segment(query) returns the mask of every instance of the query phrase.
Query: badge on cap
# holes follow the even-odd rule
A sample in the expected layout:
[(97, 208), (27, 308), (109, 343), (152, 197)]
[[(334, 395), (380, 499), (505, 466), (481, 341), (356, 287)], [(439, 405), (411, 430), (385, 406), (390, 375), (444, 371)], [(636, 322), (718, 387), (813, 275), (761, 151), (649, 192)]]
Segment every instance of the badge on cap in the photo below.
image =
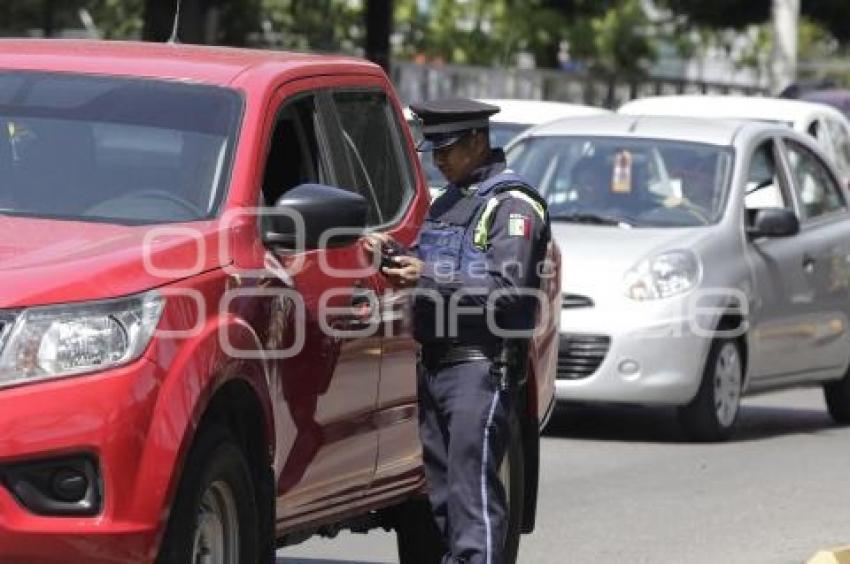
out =
[(531, 222), (529, 217), (518, 213), (511, 213), (509, 217), (508, 232), (509, 236), (523, 237), (527, 239), (530, 238), (531, 226)]

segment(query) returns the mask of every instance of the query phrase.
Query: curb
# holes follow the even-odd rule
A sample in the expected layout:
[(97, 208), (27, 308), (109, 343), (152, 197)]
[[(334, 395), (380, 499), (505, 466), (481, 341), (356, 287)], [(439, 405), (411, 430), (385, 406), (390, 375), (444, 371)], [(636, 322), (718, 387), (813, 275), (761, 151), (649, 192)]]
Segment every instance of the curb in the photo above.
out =
[(818, 552), (805, 563), (807, 564), (850, 564), (850, 546), (845, 546), (826, 550), (822, 550)]

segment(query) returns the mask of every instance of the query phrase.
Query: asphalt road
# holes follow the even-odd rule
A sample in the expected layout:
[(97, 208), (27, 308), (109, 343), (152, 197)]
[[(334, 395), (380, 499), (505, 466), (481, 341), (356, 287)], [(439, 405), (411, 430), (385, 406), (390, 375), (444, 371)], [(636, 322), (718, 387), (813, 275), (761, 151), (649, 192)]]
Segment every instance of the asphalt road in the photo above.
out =
[[(541, 493), (537, 532), (522, 539), (520, 563), (585, 564), (609, 563), (744, 564), (800, 564), (820, 548), (850, 544), (850, 428), (835, 428), (826, 414), (820, 390), (808, 389), (747, 398), (737, 438), (725, 444), (689, 444), (679, 435), (673, 411), (630, 408), (595, 408), (557, 412), (545, 434), (542, 451)], [(396, 562), (394, 534), (374, 532), (364, 535), (342, 534), (335, 539), (316, 539), (280, 551), (277, 564), (380, 564)]]

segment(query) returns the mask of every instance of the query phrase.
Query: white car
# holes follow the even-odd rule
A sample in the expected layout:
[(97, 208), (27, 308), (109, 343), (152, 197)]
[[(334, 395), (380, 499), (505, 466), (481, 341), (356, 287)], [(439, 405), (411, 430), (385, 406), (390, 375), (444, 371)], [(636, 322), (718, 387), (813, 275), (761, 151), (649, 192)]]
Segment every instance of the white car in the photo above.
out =
[(504, 147), (519, 134), (530, 127), (554, 120), (572, 117), (584, 117), (611, 114), (611, 111), (603, 108), (578, 104), (549, 101), (510, 99), (479, 99), (479, 101), (500, 107), (501, 111), (490, 118), (490, 130), (491, 146), (496, 147)]
[(538, 188), (548, 203), (554, 238), (561, 250), (563, 305), (555, 397), (563, 401), (678, 406), (685, 430), (695, 439), (714, 440), (728, 437), (733, 430), (742, 394), (801, 385), (823, 385), (830, 414), (839, 422), (850, 423), (850, 200), (828, 160), (810, 137), (780, 125), (759, 122), (613, 115), (561, 120), (530, 129), (513, 142), (507, 152), (508, 165)]
[(652, 96), (624, 103), (618, 110), (619, 114), (738, 119), (754, 120), (787, 124), (797, 131), (811, 135), (837, 167), (845, 184), (850, 178), (850, 123), (845, 115), (834, 107), (820, 103), (778, 98), (715, 95)]
[[(553, 120), (565, 118), (612, 114), (610, 110), (602, 108), (578, 104), (536, 100), (500, 99), (479, 99), (478, 101), (498, 106), (502, 111), (490, 117), (490, 139), (492, 147), (505, 147), (517, 135), (530, 127)], [(433, 188), (443, 187), (445, 181), (433, 162), (431, 153), (419, 153), (429, 185)], [(413, 130), (415, 139), (419, 135), (415, 121), (408, 107), (403, 110), (406, 120)]]

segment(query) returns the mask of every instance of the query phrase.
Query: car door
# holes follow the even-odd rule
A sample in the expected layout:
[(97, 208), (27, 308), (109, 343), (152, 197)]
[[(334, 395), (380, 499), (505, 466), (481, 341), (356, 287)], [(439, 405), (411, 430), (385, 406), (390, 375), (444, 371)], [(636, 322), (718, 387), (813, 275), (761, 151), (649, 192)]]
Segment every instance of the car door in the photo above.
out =
[(848, 339), (848, 306), (850, 295), (850, 218), (845, 194), (833, 172), (820, 155), (796, 139), (786, 138), (782, 143), (791, 174), (795, 197), (801, 210), (801, 231), (798, 237), (803, 253), (803, 275), (810, 290), (809, 299), (803, 303), (805, 331), (807, 348), (803, 357), (812, 376), (841, 376), (850, 359), (850, 343)]
[[(751, 321), (749, 367), (751, 389), (763, 386), (773, 380), (784, 378), (797, 373), (807, 365), (800, 354), (806, 350), (801, 341), (806, 329), (801, 312), (810, 298), (811, 291), (803, 272), (803, 255), (798, 236), (782, 238), (759, 238), (746, 240), (745, 256), (751, 275)], [(784, 208), (797, 213), (796, 205), (778, 141), (770, 136), (757, 143), (745, 158), (744, 196), (744, 228), (750, 225), (756, 210), (763, 208)]]
[[(402, 119), (386, 91), (388, 85), (377, 82), (369, 86), (340, 87), (333, 90), (330, 95), (341, 134), (338, 138), (350, 175), (350, 183), (375, 205), (370, 220), (370, 230), (386, 234), (407, 247), (414, 242), (427, 204), (425, 185), (419, 186), (410, 139), (405, 133)], [(386, 279), (379, 275), (375, 282), (383, 341), (381, 369), (375, 423), (379, 433), (379, 446), (374, 482), (374, 489), (406, 483), (400, 477), (416, 478), (421, 466), (421, 448), (418, 433), (416, 367), (418, 346), (412, 337), (410, 302), (408, 295), (389, 286)]]
[[(305, 251), (278, 248), (268, 249), (263, 258), (263, 271), (257, 285), (266, 293), (277, 287), (289, 292), (283, 302), (271, 313), (269, 335), (276, 348), (294, 351), (286, 357), (273, 360), (270, 387), (275, 403), (281, 407), (275, 421), (277, 438), (275, 468), (278, 475), (277, 515), (279, 522), (320, 509), (365, 490), (372, 477), (377, 449), (377, 433), (372, 424), (375, 409), (382, 341), (376, 331), (363, 332), (364, 313), (351, 307), (355, 301), (372, 287), (368, 257), (358, 242)], [(343, 172), (335, 168), (328, 139), (333, 133), (321, 92), (331, 84), (319, 78), (288, 83), (278, 92), (271, 110), (262, 180), (262, 201), (269, 206), (288, 190), (305, 182), (340, 186)], [(277, 335), (284, 335), (283, 343), (274, 341)]]

